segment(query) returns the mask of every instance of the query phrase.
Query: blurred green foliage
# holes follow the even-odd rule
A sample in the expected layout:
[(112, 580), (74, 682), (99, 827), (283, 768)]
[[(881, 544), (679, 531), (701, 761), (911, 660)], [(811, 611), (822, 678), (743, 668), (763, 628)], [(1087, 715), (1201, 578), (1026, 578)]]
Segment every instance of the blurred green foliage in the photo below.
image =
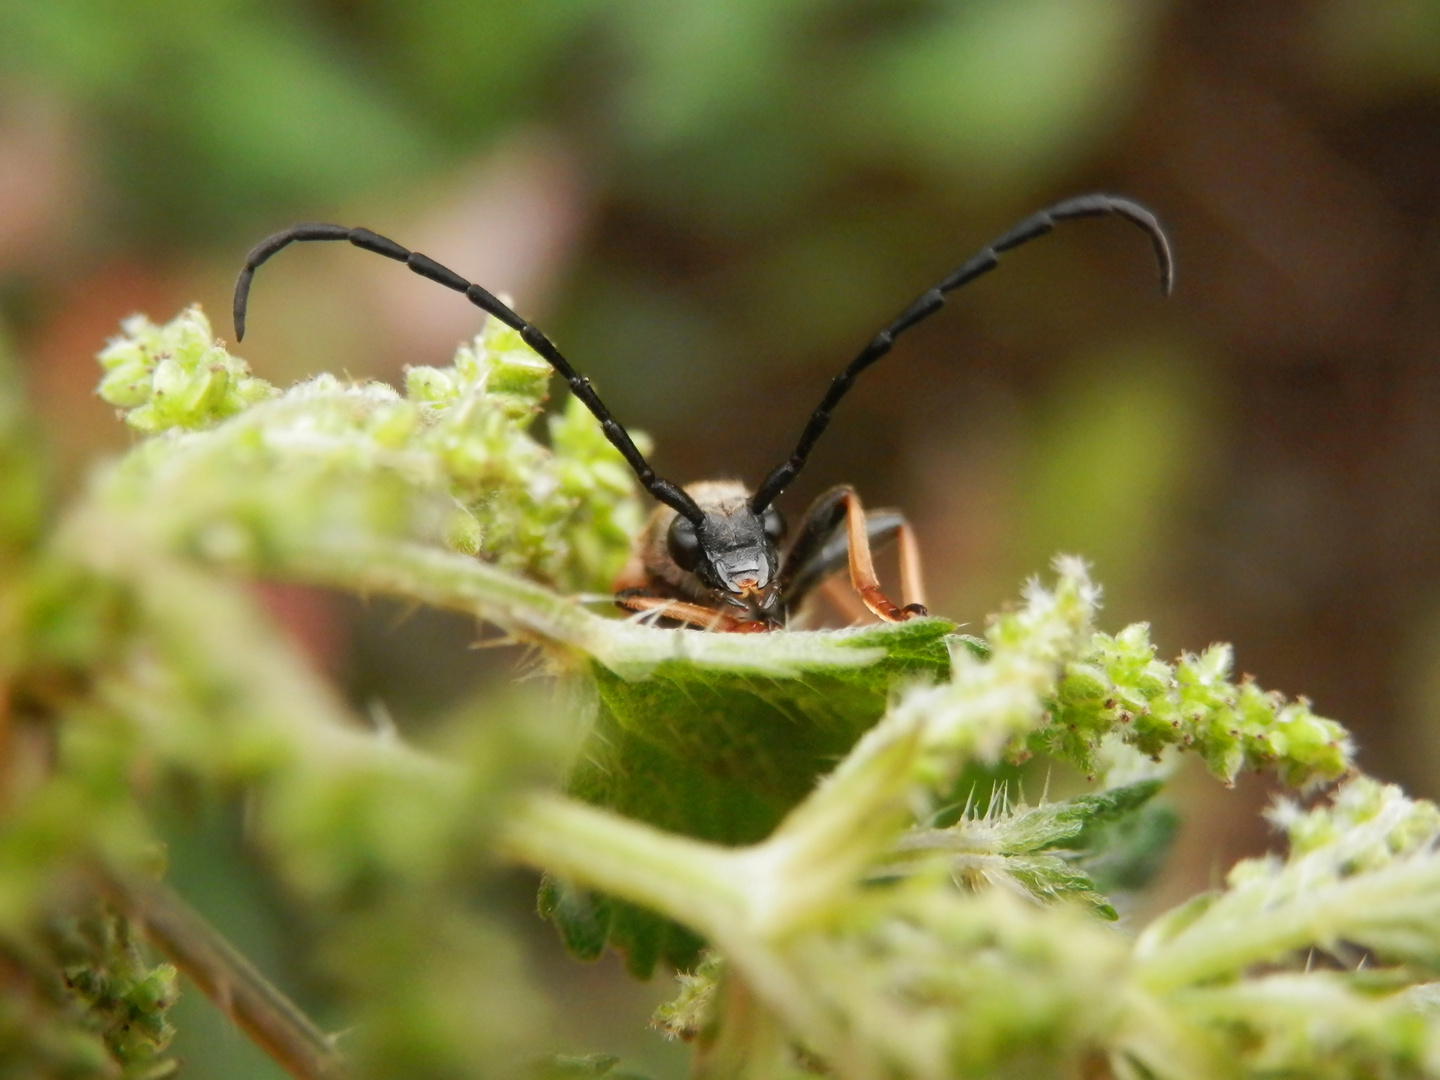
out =
[(118, 190), (121, 227), (172, 243), (219, 235), (285, 208), (342, 202), (428, 174), (471, 147), (482, 146), (529, 112), (575, 110), (592, 84), (603, 85), (604, 124), (595, 137), (616, 163), (620, 185), (733, 221), (771, 218), (823, 184), (832, 155), (844, 160), (857, 138), (940, 172), (950, 181), (1021, 183), (1034, 188), (1117, 120), (1158, 8), (1131, 0), (1007, 4), (992, 0), (961, 5), (662, 0), (605, 5), (547, 0), (530, 3), (280, 3), (246, 0), (22, 3), (0, 4), (0, 73), (15, 92), (61, 96), (85, 127), (88, 154)]
[(248, 0), (209, 0), (195, 4), (147, 0), (131, 5), (98, 0), (61, 0), (53, 4), (4, 3), (0, 10), (0, 69), (13, 94), (21, 84), (32, 94), (61, 94), (85, 128), (88, 154), (115, 190), (119, 203), (102, 209), (117, 213), (116, 225), (152, 240), (233, 234), (234, 226), (296, 202), (354, 194), (378, 183), (393, 183), (437, 153), (435, 146), (413, 127), (407, 116), (334, 48), (311, 13), (299, 7)]

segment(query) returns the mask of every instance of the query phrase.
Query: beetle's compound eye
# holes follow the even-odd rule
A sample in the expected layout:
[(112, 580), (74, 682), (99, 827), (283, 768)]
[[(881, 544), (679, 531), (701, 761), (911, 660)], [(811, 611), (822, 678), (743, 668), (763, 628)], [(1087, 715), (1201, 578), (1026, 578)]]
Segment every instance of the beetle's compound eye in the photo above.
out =
[(763, 528), (768, 539), (773, 543), (778, 544), (785, 534), (786, 530), (786, 523), (778, 510), (771, 506), (766, 508), (763, 514)]
[(694, 524), (688, 518), (677, 514), (669, 529), (667, 537), (667, 548), (672, 558), (683, 571), (693, 571), (698, 562), (699, 550), (699, 543)]

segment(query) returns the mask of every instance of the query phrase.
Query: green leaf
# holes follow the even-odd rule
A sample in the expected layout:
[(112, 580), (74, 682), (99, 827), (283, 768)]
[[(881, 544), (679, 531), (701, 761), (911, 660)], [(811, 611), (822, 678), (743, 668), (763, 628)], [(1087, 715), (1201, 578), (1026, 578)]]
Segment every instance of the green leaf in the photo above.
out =
[(1179, 816), (1171, 807), (1162, 804), (1147, 803), (1130, 816), (1097, 829), (1087, 851), (1076, 862), (1087, 873), (1101, 893), (1132, 892), (1145, 888), (1159, 872), (1179, 828)]
[(903, 870), (908, 866), (928, 867), (937, 856), (944, 859), (956, 884), (974, 889), (1009, 884), (1044, 902), (1070, 898), (1088, 904), (1098, 916), (1112, 921), (1119, 916), (1092, 874), (1092, 867), (1110, 871), (1107, 883), (1136, 880), (1141, 875), (1133, 869), (1128, 879), (1119, 872), (1148, 857), (1147, 868), (1156, 864), (1173, 829), (1157, 833), (1153, 827), (1134, 829), (1140, 840), (1132, 840), (1129, 831), (1161, 788), (1159, 780), (1147, 780), (1032, 808), (1007, 806), (1003, 794), (982, 813), (968, 813), (948, 828), (915, 828), (900, 841), (896, 852), (903, 861), (887, 867), (887, 871)]
[(1054, 848), (1081, 850), (1092, 847), (1104, 829), (1134, 814), (1159, 792), (1162, 786), (1160, 780), (1146, 780), (1096, 793), (1081, 795), (1065, 801), (1046, 804), (1016, 813), (1004, 830), (1005, 844), (1008, 850), (1018, 853)]
[(1088, 874), (1075, 868), (1060, 857), (1052, 855), (1020, 855), (1007, 858), (1004, 864), (1006, 873), (1036, 898), (1047, 901), (1073, 899), (1089, 905), (1096, 915), (1109, 921), (1118, 920), (1118, 912), (1097, 889)]
[[(599, 699), (596, 723), (568, 785), (571, 795), (655, 826), (700, 839), (738, 845), (761, 841), (884, 712), (892, 690), (904, 682), (945, 679), (950, 671), (947, 639), (955, 627), (941, 619), (919, 619), (857, 632), (813, 634), (858, 650), (881, 649), (880, 658), (864, 666), (829, 666), (814, 661), (808, 670), (786, 677), (734, 667), (723, 670), (702, 667), (689, 660), (662, 660), (645, 679), (627, 680), (595, 662), (589, 667)], [(683, 971), (695, 964), (700, 939), (642, 910), (550, 881), (541, 894), (541, 911), (556, 922), (566, 944), (577, 956), (594, 958), (599, 939), (625, 952), (630, 970), (643, 979), (661, 958)]]
[[(1106, 895), (1116, 891), (1141, 889), (1159, 870), (1179, 822), (1173, 810), (1150, 803), (1163, 787), (1159, 780), (1146, 780), (1040, 807), (1016, 815), (1011, 826), (1003, 830), (1007, 870), (1037, 898), (1073, 898), (1090, 904), (1098, 915), (1111, 921), (1119, 917)], [(1074, 853), (1067, 856), (1037, 855), (1045, 849)]]

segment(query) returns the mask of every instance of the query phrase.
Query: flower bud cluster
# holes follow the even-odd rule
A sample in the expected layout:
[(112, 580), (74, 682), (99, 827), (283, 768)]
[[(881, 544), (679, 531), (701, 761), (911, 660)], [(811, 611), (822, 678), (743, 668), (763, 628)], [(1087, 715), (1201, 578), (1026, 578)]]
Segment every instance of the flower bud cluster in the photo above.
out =
[(943, 787), (957, 753), (990, 761), (1024, 737), (1030, 750), (1059, 757), (1094, 775), (1117, 741), (1154, 758), (1170, 747), (1197, 751), (1215, 776), (1230, 784), (1242, 770), (1275, 769), (1286, 783), (1296, 787), (1338, 778), (1352, 766), (1353, 746), (1343, 725), (1315, 714), (1305, 699), (1290, 703), (1278, 693), (1263, 691), (1248, 677), (1232, 682), (1232, 649), (1222, 643), (1169, 664), (1156, 658), (1147, 623), (1136, 623), (1113, 635), (1093, 630), (1100, 592), (1079, 560), (1062, 557), (1056, 565), (1059, 576), (1052, 590), (1030, 581), (1022, 607), (995, 616), (982, 639), (958, 638), (951, 650), (951, 679), (938, 685), (913, 688), (902, 697), (891, 716), (922, 714), (937, 756), (931, 763), (934, 784)]
[(548, 448), (527, 433), (546, 402), (552, 372), (548, 364), (526, 346), (516, 331), (492, 319), (471, 344), (461, 347), (451, 368), (412, 367), (406, 374), (407, 398), (420, 407), (425, 424), (415, 441), (438, 461), (454, 493), (479, 524), (481, 549), (506, 568), (525, 572), (566, 592), (607, 589), (644, 519), (633, 474), (583, 404), (573, 396), (548, 421)]
[(1023, 606), (994, 617), (983, 640), (957, 637), (951, 649), (951, 679), (938, 685), (914, 687), (904, 694), (877, 731), (888, 725), (919, 726), (927, 752), (916, 760), (926, 784), (942, 791), (967, 760), (994, 761), (1005, 749), (1038, 728), (1046, 719), (1046, 702), (1053, 697), (1066, 662), (1077, 655), (1088, 640), (1099, 601), (1099, 589), (1090, 581), (1086, 567), (1079, 559), (1061, 558), (1055, 563), (1059, 576), (1053, 589), (1045, 589), (1036, 578), (1026, 584)]
[[(1433, 848), (1440, 839), (1440, 808), (1428, 800), (1408, 798), (1399, 787), (1360, 774), (1336, 790), (1330, 801), (1304, 811), (1293, 799), (1279, 798), (1266, 817), (1285, 832), (1290, 844), (1289, 865), (1305, 867), (1305, 876), (1312, 884), (1319, 876), (1334, 881), (1360, 872), (1376, 870)], [(1242, 880), (1250, 875), (1250, 868), (1265, 863), (1246, 859), (1231, 871), (1232, 880)]]
[(1114, 635), (1095, 633), (1083, 655), (1068, 663), (1052, 704), (1051, 723), (1034, 737), (1034, 747), (1069, 759), (1087, 771), (1095, 771), (1094, 755), (1104, 737), (1113, 733), (1145, 754), (1156, 757), (1169, 746), (1196, 750), (1216, 777), (1230, 784), (1241, 771), (1274, 768), (1288, 785), (1301, 786), (1342, 776), (1351, 766), (1354, 748), (1343, 726), (1313, 713), (1306, 699), (1288, 703), (1282, 695), (1260, 689), (1249, 677), (1231, 681), (1233, 654), (1230, 645), (1216, 644), (1198, 654), (1185, 654), (1174, 665), (1156, 659), (1147, 624), (1136, 623)]
[(215, 341), (208, 321), (199, 306), (191, 306), (170, 322), (158, 327), (143, 315), (133, 315), (122, 322), (122, 335), (111, 340), (97, 356), (105, 372), (97, 391), (102, 399), (122, 410), (127, 425), (150, 435), (174, 428), (202, 429), (278, 392), (271, 384), (252, 376), (245, 361), (229, 355), (223, 345)]
[[(194, 306), (161, 327), (135, 315), (99, 356), (106, 371), (98, 393), (123, 410), (127, 423), (146, 433), (167, 435), (126, 462), (131, 494), (190, 508), (213, 535), (216, 521), (244, 519), (243, 527), (266, 535), (224, 540), (221, 546), (275, 547), (287, 532), (298, 535), (342, 523), (361, 534), (411, 536), (440, 533), (449, 544), (569, 592), (607, 589), (643, 519), (635, 478), (592, 416), (573, 397), (548, 422), (548, 447), (529, 433), (547, 399), (552, 370), (510, 329), (492, 319), (449, 368), (409, 368), (403, 397), (383, 383), (352, 384), (324, 374), (281, 393), (214, 341), (204, 314)], [(437, 529), (427, 493), (449, 497), (453, 510)], [(229, 513), (216, 513), (215, 498), (229, 503)]]
[(66, 1076), (81, 1080), (158, 1080), (174, 1075), (179, 1063), (167, 1051), (175, 1031), (166, 1015), (178, 996), (178, 974), (171, 964), (152, 965), (145, 959), (126, 919), (97, 903), (92, 911), (50, 917), (40, 938), (44, 947), (26, 960), (34, 963), (44, 959), (54, 964), (64, 980), (54, 997), (26, 1013), (0, 1008), (0, 1071), (13, 1076)]

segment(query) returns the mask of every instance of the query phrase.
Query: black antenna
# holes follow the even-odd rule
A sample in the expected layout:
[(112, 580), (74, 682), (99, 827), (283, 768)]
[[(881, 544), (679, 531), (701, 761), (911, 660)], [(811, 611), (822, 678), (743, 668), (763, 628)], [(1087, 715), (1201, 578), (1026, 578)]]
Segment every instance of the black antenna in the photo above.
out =
[(301, 224), (269, 237), (250, 251), (236, 284), (233, 309), (236, 341), (243, 340), (249, 289), (256, 269), (286, 246), (297, 241), (347, 241), (357, 247), (403, 263), (413, 272), (464, 295), (470, 302), (518, 332), (525, 343), (548, 362), (564, 378), (570, 389), (598, 420), (606, 437), (622, 454), (648, 492), (699, 527), (705, 516), (691, 497), (674, 483), (657, 476), (623, 427), (612, 416), (586, 378), (578, 374), (548, 338), (483, 287), (469, 281), (421, 253), (410, 251), (393, 241), (364, 228), (350, 228), (329, 224)]
[(861, 372), (887, 353), (899, 335), (939, 310), (945, 304), (945, 295), (997, 267), (999, 255), (1050, 232), (1058, 221), (1115, 214), (1139, 227), (1150, 236), (1159, 268), (1161, 291), (1168, 296), (1173, 288), (1174, 266), (1168, 238), (1154, 215), (1143, 206), (1125, 198), (1095, 193), (1065, 200), (1030, 216), (976, 254), (904, 310), (896, 319), (880, 331), (834, 380), (808, 422), (791, 457), (771, 471), (749, 502), (753, 511), (760, 514), (790, 484), (804, 466), (813, 447), (827, 427), (833, 411)]

